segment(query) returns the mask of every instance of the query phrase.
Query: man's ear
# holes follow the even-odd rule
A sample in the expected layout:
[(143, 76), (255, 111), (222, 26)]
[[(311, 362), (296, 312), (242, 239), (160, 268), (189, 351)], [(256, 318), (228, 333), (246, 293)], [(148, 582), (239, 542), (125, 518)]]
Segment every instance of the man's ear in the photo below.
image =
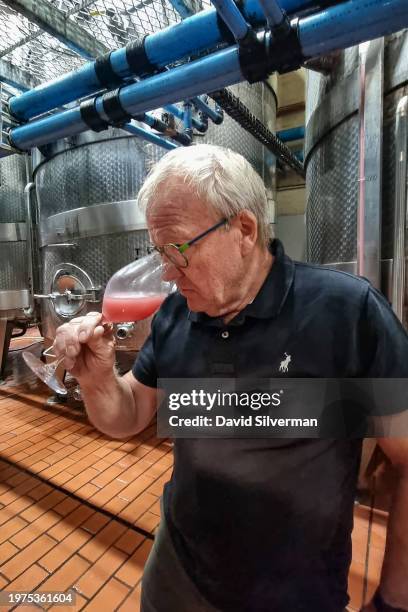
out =
[(241, 242), (242, 254), (246, 255), (250, 253), (256, 244), (258, 237), (258, 224), (255, 216), (250, 210), (243, 210), (235, 217), (235, 221), (241, 233)]

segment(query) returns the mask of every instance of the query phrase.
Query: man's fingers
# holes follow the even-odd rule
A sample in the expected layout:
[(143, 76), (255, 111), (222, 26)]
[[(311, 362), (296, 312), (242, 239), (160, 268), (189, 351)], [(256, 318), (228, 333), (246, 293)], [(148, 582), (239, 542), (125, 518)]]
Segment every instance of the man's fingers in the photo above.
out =
[(72, 358), (76, 357), (79, 353), (80, 352), (80, 348), (75, 344), (68, 344), (67, 342), (66, 347), (66, 354), (67, 356)]
[(67, 349), (66, 344), (67, 336), (71, 335), (69, 334), (69, 324), (63, 324), (58, 328), (52, 347), (54, 354), (58, 357), (62, 355), (66, 354)]
[(103, 314), (98, 312), (91, 312), (83, 316), (77, 317), (66, 323), (60, 326), (57, 330), (52, 349), (55, 355), (58, 357), (64, 356), (64, 366), (67, 371), (74, 371), (82, 352), (87, 349), (83, 346), (88, 345), (90, 350), (100, 357), (109, 357), (115, 350), (115, 341), (113, 335), (113, 326), (106, 324), (102, 325)]
[[(70, 358), (75, 359), (81, 351), (81, 344), (87, 343), (92, 337), (102, 318), (102, 314), (98, 312), (91, 312), (84, 316), (74, 318), (68, 323), (61, 325), (57, 330), (56, 336), (53, 345), (53, 350), (57, 356), (66, 355)], [(102, 332), (98, 332), (97, 335)]]
[(78, 338), (80, 343), (87, 343), (92, 336), (95, 329), (98, 325), (102, 319), (102, 313), (94, 312), (90, 312), (84, 317), (80, 324), (78, 328)]
[(100, 325), (95, 328), (93, 333), (90, 337), (87, 343), (91, 350), (96, 350), (101, 347), (114, 346), (115, 342), (112, 331), (111, 329), (106, 330), (104, 326)]
[(63, 364), (65, 369), (69, 371), (69, 370), (73, 369), (76, 363), (76, 360), (68, 357), (67, 356), (64, 360)]

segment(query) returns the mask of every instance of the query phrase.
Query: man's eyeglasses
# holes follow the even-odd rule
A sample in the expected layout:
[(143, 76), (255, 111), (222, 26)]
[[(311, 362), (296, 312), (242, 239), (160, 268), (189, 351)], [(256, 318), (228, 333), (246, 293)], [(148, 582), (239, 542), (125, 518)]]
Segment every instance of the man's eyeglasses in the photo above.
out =
[(228, 219), (225, 218), (214, 225), (194, 238), (187, 242), (180, 244), (169, 243), (162, 246), (163, 247), (152, 246), (152, 249), (160, 253), (160, 255), (165, 256), (174, 266), (181, 268), (186, 268), (188, 265), (188, 260), (184, 253), (188, 250), (188, 248), (212, 232), (228, 223)]

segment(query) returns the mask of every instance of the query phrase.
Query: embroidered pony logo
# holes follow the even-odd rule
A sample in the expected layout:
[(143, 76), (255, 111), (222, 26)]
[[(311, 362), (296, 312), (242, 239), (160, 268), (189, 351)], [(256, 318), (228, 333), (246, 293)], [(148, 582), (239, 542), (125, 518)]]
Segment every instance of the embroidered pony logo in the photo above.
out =
[(289, 364), (291, 361), (291, 355), (288, 355), (285, 351), (285, 359), (281, 361), (279, 369), (280, 372), (288, 372), (288, 368)]

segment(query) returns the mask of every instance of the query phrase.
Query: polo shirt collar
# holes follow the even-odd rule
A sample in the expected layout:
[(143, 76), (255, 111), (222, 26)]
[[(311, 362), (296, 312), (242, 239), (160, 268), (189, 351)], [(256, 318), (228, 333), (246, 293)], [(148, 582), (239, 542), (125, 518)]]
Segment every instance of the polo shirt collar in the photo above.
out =
[[(243, 323), (246, 317), (250, 317), (262, 319), (272, 318), (278, 316), (284, 305), (293, 282), (295, 266), (292, 260), (286, 255), (282, 243), (277, 239), (273, 239), (268, 247), (275, 258), (270, 270), (266, 279), (252, 303), (248, 304), (237, 316), (228, 323), (228, 325), (239, 325)], [(214, 326), (226, 327), (221, 317), (210, 317), (205, 313), (189, 311), (188, 317), (191, 321)]]

